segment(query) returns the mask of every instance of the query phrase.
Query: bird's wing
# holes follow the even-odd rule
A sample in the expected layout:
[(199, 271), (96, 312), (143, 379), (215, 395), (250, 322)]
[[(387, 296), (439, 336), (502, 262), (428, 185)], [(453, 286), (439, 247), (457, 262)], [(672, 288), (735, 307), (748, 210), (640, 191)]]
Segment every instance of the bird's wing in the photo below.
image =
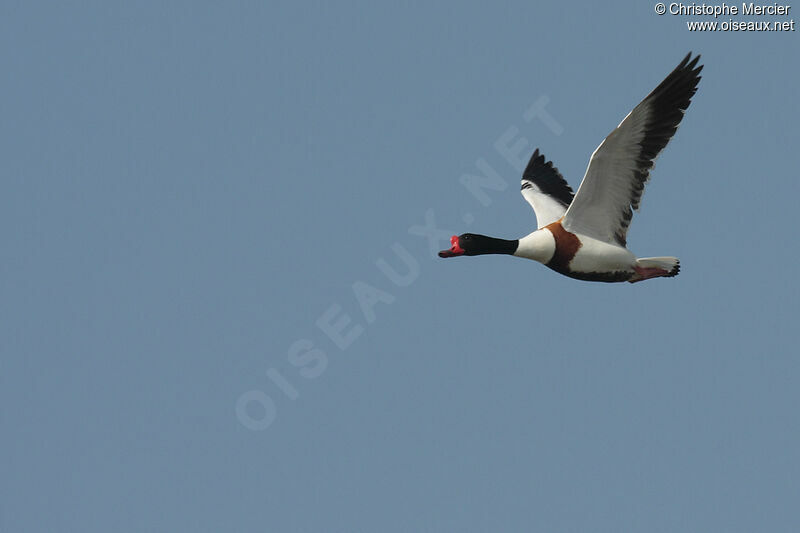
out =
[(558, 220), (564, 215), (574, 196), (573, 192), (558, 170), (553, 165), (551, 161), (545, 161), (545, 157), (539, 153), (538, 147), (534, 152), (523, 174), (521, 185), (521, 194), (532, 207), (536, 215), (538, 229)]
[(678, 66), (665, 78), (663, 82), (629, 113), (614, 131), (610, 133), (592, 154), (585, 176), (562, 222), (566, 230), (624, 246), (633, 211), (638, 209), (642, 194), (655, 160), (674, 134), (697, 89), (702, 65), (696, 68), (700, 55), (691, 60), (691, 51)]

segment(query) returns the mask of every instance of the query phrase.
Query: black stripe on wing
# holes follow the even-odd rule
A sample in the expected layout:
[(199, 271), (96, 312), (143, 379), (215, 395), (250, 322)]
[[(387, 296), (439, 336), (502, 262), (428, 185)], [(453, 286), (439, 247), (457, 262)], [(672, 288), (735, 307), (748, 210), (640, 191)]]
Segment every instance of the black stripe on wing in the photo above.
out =
[(624, 246), (626, 231), (632, 217), (631, 207), (638, 210), (643, 191), (656, 158), (665, 147), (675, 133), (691, 101), (692, 96), (696, 93), (698, 84), (701, 78), (700, 73), (703, 66), (696, 67), (701, 55), (691, 58), (691, 51), (683, 60), (640, 104), (649, 110), (650, 117), (645, 127), (644, 137), (640, 143), (641, 149), (636, 161), (637, 167), (635, 174), (636, 181), (632, 186), (630, 207), (623, 213), (624, 220), (623, 227), (616, 237)]
[(696, 93), (698, 84), (701, 78), (699, 74), (704, 66), (695, 68), (700, 58), (700, 54), (690, 61), (691, 51), (666, 79), (644, 99), (643, 103), (651, 110), (651, 117), (646, 126), (644, 138), (641, 142), (641, 151), (638, 160), (639, 172), (637, 176), (640, 182), (640, 186), (631, 203), (634, 209), (638, 208), (642, 190), (649, 174), (649, 170), (653, 167), (653, 161), (664, 148), (675, 133), (677, 128), (690, 104), (692, 96)]
[(545, 161), (544, 155), (540, 154), (538, 147), (532, 155), (526, 168), (523, 173), (522, 191), (535, 185), (540, 192), (554, 198), (560, 202), (565, 206), (569, 206), (574, 196), (574, 192), (557, 169), (553, 165), (551, 161)]

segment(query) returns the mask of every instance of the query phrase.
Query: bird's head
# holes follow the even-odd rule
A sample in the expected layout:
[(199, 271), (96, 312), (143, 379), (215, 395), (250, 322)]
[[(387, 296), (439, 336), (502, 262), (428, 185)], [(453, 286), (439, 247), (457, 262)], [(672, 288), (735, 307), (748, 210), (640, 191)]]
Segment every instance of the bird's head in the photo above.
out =
[(438, 255), (443, 258), (460, 256), (463, 255), (469, 256), (480, 255), (488, 253), (492, 253), (492, 243), (495, 239), (481, 235), (466, 233), (459, 236), (452, 236), (450, 240), (451, 244), (450, 249), (440, 251)]

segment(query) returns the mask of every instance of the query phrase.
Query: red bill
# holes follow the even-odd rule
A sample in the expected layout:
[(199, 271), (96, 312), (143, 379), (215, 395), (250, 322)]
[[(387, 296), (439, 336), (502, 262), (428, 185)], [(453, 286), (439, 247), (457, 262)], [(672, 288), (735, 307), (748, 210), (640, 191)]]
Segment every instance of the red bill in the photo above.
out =
[(451, 248), (447, 250), (440, 251), (438, 255), (443, 258), (459, 256), (465, 254), (465, 250), (462, 249), (459, 244), (459, 237), (455, 235), (450, 238)]

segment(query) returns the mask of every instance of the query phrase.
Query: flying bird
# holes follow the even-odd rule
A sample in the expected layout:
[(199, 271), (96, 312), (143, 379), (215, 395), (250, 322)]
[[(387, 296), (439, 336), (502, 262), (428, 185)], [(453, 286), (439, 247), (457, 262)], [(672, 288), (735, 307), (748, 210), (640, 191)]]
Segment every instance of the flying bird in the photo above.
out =
[(521, 194), (534, 210), (537, 220), (537, 230), (518, 240), (508, 240), (468, 233), (451, 237), (451, 248), (438, 253), (440, 257), (471, 256), (487, 254), (506, 254), (537, 261), (562, 274), (580, 280), (604, 282), (637, 282), (652, 278), (676, 276), (681, 268), (677, 257), (659, 257), (637, 258), (627, 247), (626, 236), (634, 210), (638, 210), (642, 194), (656, 159), (675, 133), (697, 89), (703, 65), (697, 66), (700, 56), (693, 57), (691, 52), (648, 96), (644, 98), (600, 144), (591, 156), (586, 173), (575, 194), (557, 169), (536, 148), (523, 174)]

